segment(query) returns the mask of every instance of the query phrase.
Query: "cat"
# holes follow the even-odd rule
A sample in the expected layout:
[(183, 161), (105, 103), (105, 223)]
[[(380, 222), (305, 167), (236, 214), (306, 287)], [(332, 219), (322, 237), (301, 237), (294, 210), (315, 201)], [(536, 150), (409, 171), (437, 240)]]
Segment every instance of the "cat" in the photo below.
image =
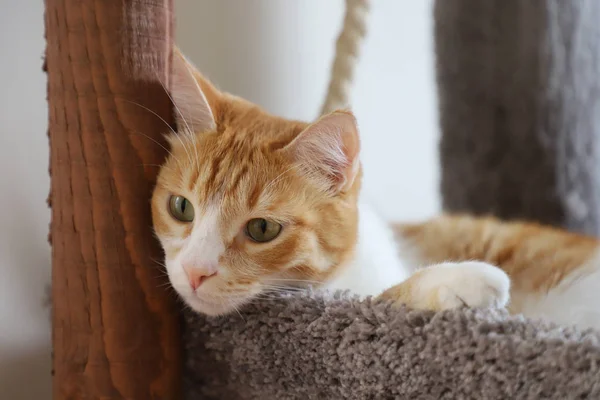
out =
[(186, 304), (196, 311), (208, 315), (222, 315), (235, 311), (253, 299), (294, 287), (314, 286), (332, 290), (347, 290), (365, 296), (370, 295), (416, 309), (442, 310), (463, 307), (508, 307), (511, 312), (544, 317), (563, 323), (579, 323), (600, 327), (600, 319), (593, 300), (598, 298), (593, 286), (600, 288), (598, 244), (595, 239), (532, 224), (501, 222), (495, 219), (445, 215), (419, 224), (387, 224), (361, 198), (360, 141), (356, 119), (350, 111), (342, 110), (325, 115), (311, 124), (272, 116), (250, 102), (217, 89), (176, 48), (173, 53), (171, 90), (178, 133), (169, 136), (170, 153), (159, 172), (152, 200), (152, 215), (155, 232), (165, 252), (165, 264), (170, 283)]

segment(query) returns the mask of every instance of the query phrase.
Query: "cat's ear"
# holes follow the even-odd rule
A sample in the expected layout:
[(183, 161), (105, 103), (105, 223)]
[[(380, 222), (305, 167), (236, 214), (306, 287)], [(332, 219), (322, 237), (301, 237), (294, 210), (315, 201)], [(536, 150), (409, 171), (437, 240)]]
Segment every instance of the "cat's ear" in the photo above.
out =
[(216, 95), (216, 89), (202, 78), (200, 73), (196, 69), (176, 47), (173, 53), (172, 61), (171, 96), (175, 107), (174, 112), (178, 130), (186, 129), (195, 131), (193, 133), (208, 131), (216, 129), (216, 125), (212, 107), (210, 101), (215, 99)]
[(303, 131), (289, 144), (283, 150), (289, 154), (301, 170), (306, 172), (311, 179), (328, 192), (333, 194), (344, 193), (352, 187), (358, 173), (360, 144), (358, 128), (355, 117), (349, 112), (343, 111), (336, 111), (321, 118)]

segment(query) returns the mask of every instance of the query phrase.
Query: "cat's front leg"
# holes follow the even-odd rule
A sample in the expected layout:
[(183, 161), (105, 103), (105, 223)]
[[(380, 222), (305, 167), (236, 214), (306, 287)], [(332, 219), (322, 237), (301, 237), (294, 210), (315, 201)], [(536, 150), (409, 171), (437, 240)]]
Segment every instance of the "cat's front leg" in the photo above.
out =
[(462, 307), (481, 308), (486, 308), (490, 307), (501, 308), (506, 306), (509, 300), (510, 281), (506, 273), (499, 268), (485, 262), (461, 262), (459, 263), (444, 263), (434, 265), (418, 270), (405, 281), (388, 289), (379, 296), (380, 299), (391, 300), (399, 305), (403, 304), (411, 308), (433, 310), (444, 310)]

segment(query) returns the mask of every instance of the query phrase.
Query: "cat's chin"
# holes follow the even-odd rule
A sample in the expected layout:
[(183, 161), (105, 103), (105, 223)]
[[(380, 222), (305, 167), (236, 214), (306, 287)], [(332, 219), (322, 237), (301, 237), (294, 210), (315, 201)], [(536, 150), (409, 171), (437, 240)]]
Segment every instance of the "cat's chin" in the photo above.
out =
[(241, 306), (246, 302), (243, 300), (239, 300), (227, 302), (220, 302), (216, 300), (210, 300), (198, 297), (199, 296), (185, 296), (183, 299), (186, 304), (196, 312), (209, 316), (221, 316), (229, 314), (236, 311), (236, 308)]

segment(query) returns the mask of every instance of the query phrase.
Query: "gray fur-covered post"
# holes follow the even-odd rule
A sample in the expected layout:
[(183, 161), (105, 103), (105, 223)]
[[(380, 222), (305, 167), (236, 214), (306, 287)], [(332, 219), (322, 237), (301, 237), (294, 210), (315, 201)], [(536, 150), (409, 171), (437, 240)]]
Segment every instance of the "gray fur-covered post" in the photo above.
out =
[(575, 231), (596, 235), (600, 233), (600, 2), (596, 0), (565, 1), (561, 0), (486, 0), (436, 0), (434, 8), (435, 24), (435, 37), (442, 137), (441, 142), (442, 190), (444, 208), (448, 211), (495, 215), (504, 218), (522, 218), (565, 227)]

